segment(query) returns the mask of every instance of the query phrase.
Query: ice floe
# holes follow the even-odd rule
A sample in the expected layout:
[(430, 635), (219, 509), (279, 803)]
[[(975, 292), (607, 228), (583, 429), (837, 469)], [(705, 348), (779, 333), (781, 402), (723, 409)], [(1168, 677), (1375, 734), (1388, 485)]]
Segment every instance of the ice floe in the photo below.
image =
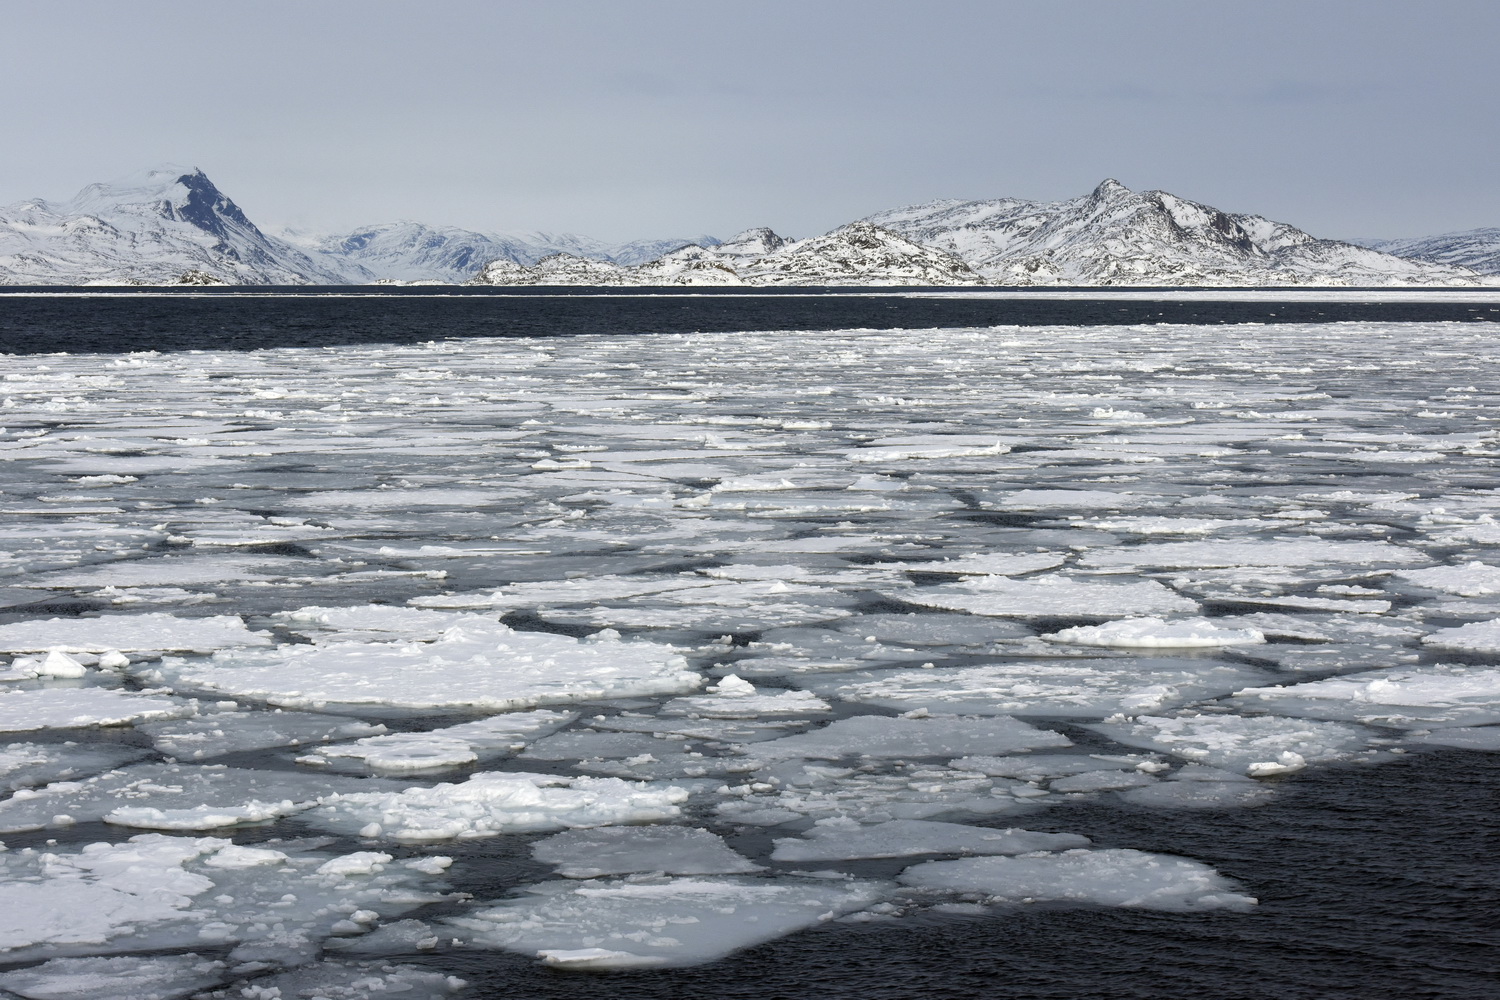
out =
[(532, 844), (532, 854), (536, 860), (556, 867), (558, 874), (572, 879), (589, 879), (610, 875), (654, 872), (673, 875), (740, 874), (763, 869), (729, 848), (721, 838), (703, 829), (674, 826), (616, 826), (564, 831)]
[(1156, 749), (1193, 762), (1256, 776), (1267, 776), (1299, 770), (1310, 764), (1357, 758), (1368, 747), (1370, 735), (1365, 729), (1340, 723), (1261, 716), (1186, 713), (1175, 717), (1142, 716), (1126, 721), (1106, 721), (1089, 727), (1125, 745)]
[(1275, 713), (1412, 728), (1436, 726), (1462, 726), (1500, 722), (1500, 668), (1460, 664), (1437, 664), (1429, 666), (1393, 667), (1289, 685), (1247, 688), (1235, 694), (1248, 703)]
[(182, 618), (170, 615), (169, 614), (118, 615), (22, 621), (0, 626), (0, 651), (18, 652), (47, 651), (98, 653), (154, 650), (169, 651), (209, 651), (236, 646), (265, 646), (273, 643), (265, 634), (250, 631), (239, 617)]
[(0, 691), (0, 732), (27, 732), (40, 730), (111, 726), (156, 719), (173, 719), (197, 714), (197, 703), (174, 698), (95, 687)]
[(357, 760), (376, 772), (419, 771), (455, 767), (501, 756), (521, 750), (529, 743), (546, 736), (577, 718), (577, 713), (548, 710), (508, 713), (440, 729), (421, 732), (403, 732), (363, 737), (350, 744), (320, 747), (313, 753), (297, 758), (300, 763), (325, 763), (343, 759)]
[(899, 878), (903, 884), (919, 888), (982, 893), (994, 902), (1012, 903), (1054, 901), (1173, 911), (1224, 909), (1247, 910), (1258, 901), (1237, 891), (1238, 886), (1201, 862), (1127, 849), (1105, 850), (1074, 850), (1034, 857), (990, 857), (928, 862), (907, 869)]
[(1017, 828), (993, 828), (924, 820), (893, 820), (866, 826), (846, 817), (835, 817), (817, 821), (803, 838), (778, 838), (770, 858), (775, 861), (798, 862), (895, 857), (928, 854), (984, 855), (1058, 851), (1090, 846), (1088, 838), (1075, 834), (1038, 833)]
[(1044, 636), (1053, 641), (1077, 645), (1143, 649), (1166, 648), (1218, 647), (1261, 643), (1265, 641), (1263, 633), (1254, 629), (1224, 629), (1207, 619), (1197, 618), (1168, 621), (1153, 617), (1127, 619), (1096, 626), (1077, 626)]
[(997, 576), (985, 576), (969, 582), (888, 592), (889, 597), (921, 606), (985, 615), (1008, 617), (1078, 616), (1083, 617), (1113, 617), (1198, 611), (1198, 603), (1177, 594), (1157, 581), (1105, 582), (1060, 576), (1015, 579)]

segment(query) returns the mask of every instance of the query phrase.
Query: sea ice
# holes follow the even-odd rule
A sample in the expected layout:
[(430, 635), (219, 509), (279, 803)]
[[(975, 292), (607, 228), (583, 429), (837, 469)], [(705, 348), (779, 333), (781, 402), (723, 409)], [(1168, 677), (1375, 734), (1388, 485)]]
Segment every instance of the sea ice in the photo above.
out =
[(728, 847), (721, 838), (705, 830), (678, 826), (614, 826), (565, 831), (532, 844), (532, 854), (537, 861), (554, 865), (561, 876), (573, 879), (589, 879), (610, 875), (654, 872), (675, 875), (740, 874), (763, 870)]
[(1078, 645), (1144, 649), (1202, 647), (1206, 648), (1263, 643), (1264, 634), (1255, 629), (1223, 629), (1208, 619), (1196, 618), (1168, 621), (1154, 617), (1126, 619), (1095, 626), (1072, 627), (1042, 637), (1058, 642)]
[(1500, 618), (1487, 621), (1474, 623), (1454, 628), (1443, 629), (1423, 637), (1422, 643), (1438, 648), (1491, 655), (1500, 653)]
[(671, 647), (640, 641), (625, 642), (607, 635), (580, 640), (548, 633), (515, 631), (499, 623), (487, 621), (448, 629), (434, 642), (334, 642), (312, 645), (290, 645), (271, 650), (225, 650), (206, 660), (170, 658), (148, 676), (176, 687), (256, 699), (276, 706), (318, 709), (330, 705), (505, 711), (604, 698), (688, 693), (703, 681)]
[(359, 792), (332, 796), (306, 816), (308, 821), (336, 832), (408, 843), (486, 837), (505, 833), (543, 831), (623, 823), (643, 823), (677, 819), (689, 793), (684, 788), (629, 782), (616, 778), (571, 777), (520, 772), (482, 772), (461, 783), (409, 788), (400, 792)]
[(756, 756), (767, 759), (802, 758), (833, 760), (857, 757), (894, 758), (950, 757), (1072, 745), (1068, 739), (1057, 732), (1037, 728), (1004, 715), (979, 718), (952, 716), (900, 718), (866, 715), (837, 720), (821, 728), (755, 746)]
[(230, 753), (368, 736), (385, 732), (384, 725), (373, 725), (345, 717), (290, 711), (222, 711), (188, 719), (140, 723), (136, 728), (150, 737), (155, 748), (174, 757), (199, 760)]
[(1234, 890), (1238, 887), (1206, 865), (1186, 859), (1125, 849), (1105, 850), (1071, 850), (1058, 854), (1029, 857), (990, 857), (928, 862), (909, 868), (899, 876), (903, 884), (919, 888), (986, 893), (992, 901), (1009, 903), (1056, 901), (1172, 911), (1191, 911), (1217, 909), (1247, 910), (1257, 901)]
[(147, 756), (147, 751), (135, 747), (108, 744), (86, 745), (70, 743), (60, 744), (15, 743), (0, 747), (0, 788), (19, 789), (61, 780), (75, 779), (111, 769)]
[(1467, 597), (1478, 597), (1500, 594), (1500, 567), (1490, 566), (1478, 561), (1471, 561), (1461, 565), (1439, 566), (1424, 569), (1401, 571), (1395, 574), (1398, 579), (1421, 587)]
[(1156, 808), (1181, 809), (1218, 809), (1243, 807), (1263, 804), (1275, 796), (1276, 790), (1270, 785), (1236, 773), (1196, 764), (1188, 764), (1166, 776), (1167, 780), (1124, 791), (1120, 797), (1131, 804)]
[(953, 668), (862, 670), (826, 676), (797, 677), (795, 683), (826, 697), (902, 711), (925, 709), (936, 712), (1101, 718), (1115, 713), (1154, 709), (1229, 693), (1253, 678), (1262, 679), (1266, 674), (1252, 667), (1209, 660), (1146, 658), (1090, 657), (1043, 661), (1004, 661), (978, 666)]
[(355, 759), (374, 771), (389, 772), (425, 770), (458, 766), (518, 751), (534, 740), (546, 736), (577, 718), (577, 713), (546, 710), (509, 713), (441, 729), (422, 732), (404, 732), (365, 737), (350, 744), (318, 748), (315, 754), (298, 759), (303, 763), (319, 763), (337, 759)]
[(167, 697), (140, 694), (96, 687), (0, 691), (0, 732), (14, 732), (119, 725), (143, 720), (179, 718), (195, 714), (198, 703)]
[(37, 966), (0, 973), (0, 987), (30, 1000), (173, 1000), (216, 985), (228, 978), (224, 963), (192, 953), (182, 955), (51, 959)]
[(526, 895), (478, 906), (470, 914), (446, 921), (472, 947), (499, 948), (539, 957), (546, 964), (566, 969), (601, 969), (700, 964), (874, 904), (890, 891), (886, 883), (853, 880), (698, 876), (694, 877), (641, 877), (605, 880), (548, 882), (528, 887)]
[(1187, 568), (1304, 566), (1326, 564), (1357, 566), (1396, 566), (1429, 561), (1423, 553), (1382, 541), (1359, 541), (1312, 539), (1286, 541), (1258, 539), (1251, 541), (1214, 540), (1210, 541), (1158, 542), (1125, 547), (1097, 549), (1084, 553), (1080, 560), (1082, 565), (1098, 568)]
[(1354, 758), (1365, 750), (1369, 739), (1366, 730), (1338, 723), (1260, 716), (1251, 717), (1225, 714), (1185, 714), (1174, 717), (1142, 716), (1128, 721), (1096, 723), (1088, 727), (1125, 745), (1161, 750), (1187, 760), (1259, 776), (1296, 771), (1309, 764)]
[[(445, 1000), (468, 985), (464, 980), (425, 968), (384, 962), (352, 963), (325, 960), (319, 963), (256, 978), (227, 989), (202, 994), (198, 1000), (312, 1000), (367, 1000), (390, 997), (396, 1000)], [(348, 938), (335, 938), (329, 944), (347, 942)]]
[(893, 820), (866, 826), (844, 816), (818, 820), (804, 838), (777, 838), (771, 860), (786, 862), (800, 862), (936, 854), (986, 855), (1057, 851), (1090, 846), (1089, 838), (1077, 834), (1038, 833), (1016, 828), (992, 828), (923, 820)]
[(273, 641), (264, 634), (250, 631), (239, 617), (181, 618), (166, 614), (151, 613), (138, 615), (111, 615), (92, 618), (81, 617), (23, 621), (0, 626), (0, 651), (22, 652), (54, 650), (73, 653), (93, 653), (159, 650), (164, 651), (210, 651), (236, 646), (267, 646)]
[(1271, 712), (1317, 718), (1356, 721), (1411, 728), (1459, 726), (1500, 722), (1500, 668), (1458, 664), (1392, 667), (1296, 684), (1249, 688), (1236, 692), (1236, 697)]
[(1407, 739), (1411, 741), (1439, 746), (1479, 750), (1500, 751), (1500, 724), (1477, 727), (1460, 727), (1440, 729), (1429, 733), (1417, 733), (1408, 735)]
[[(364, 909), (381, 918), (446, 898), (429, 890), (430, 880), (420, 866), (404, 863), (365, 864), (346, 874), (337, 869), (340, 857), (283, 843), (258, 849), (249, 856), (225, 839), (144, 834), (118, 844), (94, 843), (77, 849), (15, 850), (0, 854), (0, 960), (13, 963), (53, 957), (234, 946), (228, 957), (233, 962), (265, 960), (295, 964), (315, 958), (317, 946), (348, 915)], [(213, 864), (228, 852), (227, 864)]]
[(660, 710), (663, 715), (687, 715), (695, 717), (732, 719), (825, 714), (831, 710), (829, 704), (807, 691), (780, 691), (774, 694), (761, 693), (751, 684), (730, 673), (710, 687), (708, 695), (679, 698), (668, 701)]
[(886, 596), (913, 604), (941, 609), (1004, 617), (1035, 617), (1058, 616), (1105, 617), (1198, 612), (1197, 603), (1172, 591), (1158, 581), (1102, 582), (1059, 576), (1032, 577), (1021, 579), (997, 576), (987, 576), (963, 583), (890, 591)]

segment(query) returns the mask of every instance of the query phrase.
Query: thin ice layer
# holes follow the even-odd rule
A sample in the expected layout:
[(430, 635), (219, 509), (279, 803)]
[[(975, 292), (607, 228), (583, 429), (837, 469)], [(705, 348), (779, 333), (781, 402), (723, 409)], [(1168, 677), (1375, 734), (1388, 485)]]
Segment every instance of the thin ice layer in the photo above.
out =
[(74, 779), (105, 771), (147, 756), (148, 752), (140, 748), (109, 744), (90, 746), (68, 742), (63, 744), (13, 743), (0, 747), (0, 788), (18, 789), (66, 779)]
[(1437, 648), (1491, 655), (1500, 654), (1500, 618), (1487, 621), (1477, 622), (1459, 627), (1439, 630), (1422, 638), (1422, 643)]
[(885, 596), (921, 606), (999, 617), (1037, 617), (1060, 616), (1104, 617), (1197, 612), (1197, 603), (1172, 591), (1158, 581), (1102, 582), (1058, 576), (1017, 579), (988, 575), (969, 582), (931, 587), (918, 587), (890, 592)]
[(1440, 664), (1428, 666), (1393, 667), (1290, 685), (1247, 688), (1235, 694), (1250, 704), (1277, 713), (1328, 719), (1374, 722), (1411, 728), (1484, 724), (1500, 721), (1500, 668), (1461, 664)]
[(530, 742), (545, 736), (577, 719), (577, 713), (551, 710), (538, 710), (529, 712), (509, 713), (441, 729), (422, 732), (405, 732), (367, 737), (350, 744), (319, 748), (317, 754), (298, 759), (305, 764), (333, 759), (355, 759), (375, 771), (390, 772), (422, 770), (459, 766), (521, 750)]
[[(293, 1000), (371, 1000), (376, 997), (394, 1000), (444, 1000), (462, 991), (467, 984), (460, 978), (418, 966), (394, 965), (385, 961), (354, 963), (323, 960), (317, 964), (252, 979), (249, 983), (202, 995), (202, 1000)], [(346, 937), (329, 943), (350, 941)]]
[(923, 709), (940, 712), (1086, 718), (1101, 718), (1115, 713), (1156, 709), (1181, 704), (1189, 700), (1226, 694), (1266, 674), (1250, 666), (1212, 661), (1099, 657), (1046, 661), (1012, 661), (962, 668), (862, 670), (825, 677), (798, 677), (796, 683), (826, 697), (904, 711)]
[(1186, 713), (1175, 717), (1142, 716), (1132, 720), (1089, 725), (1091, 729), (1126, 745), (1159, 750), (1190, 761), (1257, 776), (1292, 772), (1310, 764), (1350, 759), (1362, 753), (1368, 744), (1369, 732), (1357, 727), (1337, 723), (1273, 717)]
[(703, 829), (675, 826), (616, 826), (564, 831), (532, 844), (532, 854), (536, 860), (556, 867), (558, 874), (573, 879), (589, 879), (607, 875), (655, 872), (676, 875), (737, 874), (759, 871), (763, 868), (729, 848), (722, 838)]
[(1043, 636), (1051, 641), (1076, 645), (1144, 649), (1169, 648), (1207, 648), (1264, 643), (1264, 635), (1256, 629), (1226, 629), (1203, 617), (1168, 621), (1155, 616), (1129, 619), (1093, 626), (1076, 626)]
[(803, 758), (833, 760), (858, 757), (895, 758), (950, 757), (1072, 745), (1068, 739), (1057, 732), (1040, 729), (1003, 715), (983, 718), (940, 716), (921, 718), (893, 718), (869, 715), (837, 720), (822, 728), (756, 745), (755, 755), (764, 759)]
[(385, 732), (385, 727), (338, 716), (276, 710), (272, 711), (219, 712), (189, 719), (142, 723), (135, 728), (151, 737), (153, 746), (163, 753), (177, 757), (198, 760), (229, 753), (367, 736)]
[(1170, 911), (1194, 911), (1218, 909), (1247, 910), (1258, 901), (1237, 891), (1236, 884), (1202, 863), (1170, 856), (1125, 849), (1106, 850), (1072, 850), (1059, 854), (1023, 858), (991, 857), (928, 862), (908, 869), (899, 876), (903, 884), (919, 888), (986, 894), (994, 901), (1009, 903), (1055, 901)]
[(393, 863), (389, 855), (366, 852), (338, 855), (277, 843), (243, 849), (224, 839), (144, 834), (121, 843), (94, 843), (77, 849), (17, 850), (0, 853), (0, 961), (21, 962), (60, 956), (116, 954), (194, 948), (231, 947), (230, 961), (267, 960), (299, 965), (316, 957), (317, 943), (336, 930), (358, 933), (362, 928), (345, 918), (364, 909), (376, 918), (398, 914), (445, 897), (432, 891), (427, 870), (436, 859)]
[(0, 732), (16, 732), (120, 725), (138, 721), (179, 718), (196, 714), (197, 703), (168, 697), (138, 694), (105, 688), (84, 687), (19, 690), (0, 693)]
[(866, 826), (844, 816), (820, 820), (801, 838), (781, 838), (776, 840), (772, 860), (786, 862), (820, 861), (933, 854), (991, 855), (1065, 850), (1090, 846), (1089, 838), (1077, 834), (1038, 833), (1017, 828), (1000, 829), (926, 820), (893, 820)]
[(117, 825), (145, 829), (199, 831), (273, 819), (298, 813), (336, 792), (351, 792), (369, 787), (361, 779), (232, 768), (216, 765), (136, 764), (80, 781), (55, 782), (35, 790), (21, 790), (0, 804), (0, 833), (68, 826), (78, 822), (102, 820)]
[(698, 876), (541, 883), (528, 888), (527, 895), (477, 907), (470, 914), (446, 921), (470, 946), (503, 949), (540, 958), (544, 963), (566, 969), (603, 969), (695, 965), (716, 960), (738, 950), (792, 933), (879, 902), (890, 889), (882, 882), (781, 878), (772, 881), (754, 878)]
[(216, 985), (228, 978), (225, 963), (189, 952), (183, 955), (79, 958), (55, 958), (34, 967), (0, 973), (0, 989), (9, 990), (29, 1000), (168, 1000), (189, 995)]
[(103, 653), (109, 651), (209, 651), (238, 646), (268, 646), (272, 641), (266, 634), (250, 631), (240, 618), (228, 615), (203, 618), (181, 618), (160, 612), (136, 615), (111, 615), (91, 618), (83, 617), (23, 621), (0, 626), (0, 651), (21, 652), (56, 650), (71, 652)]
[(543, 831), (624, 823), (642, 823), (677, 819), (689, 793), (676, 785), (656, 786), (613, 778), (570, 777), (520, 772), (483, 772), (461, 783), (409, 788), (400, 792), (374, 792), (337, 795), (306, 815), (307, 821), (336, 832), (408, 843), (487, 837), (506, 833)]
[(335, 642), (319, 645), (290, 645), (271, 650), (222, 651), (208, 660), (169, 659), (154, 677), (179, 688), (211, 691), (287, 707), (318, 708), (328, 705), (377, 705), (407, 708), (513, 710), (603, 698), (680, 694), (697, 689), (702, 680), (671, 647), (642, 641), (621, 642), (617, 636), (595, 636), (585, 641), (548, 633), (515, 631), (496, 621), (451, 628), (434, 642)]

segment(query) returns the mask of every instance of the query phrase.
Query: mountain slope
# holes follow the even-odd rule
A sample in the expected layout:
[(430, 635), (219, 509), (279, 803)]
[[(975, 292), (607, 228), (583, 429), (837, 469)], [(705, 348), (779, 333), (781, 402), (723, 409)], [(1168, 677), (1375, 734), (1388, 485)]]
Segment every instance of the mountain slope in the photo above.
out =
[(89, 185), (68, 203), (34, 200), (0, 209), (0, 282), (14, 284), (173, 283), (190, 270), (233, 284), (298, 284), (369, 280), (369, 274), (308, 252), (262, 232), (199, 169), (166, 167), (112, 183)]
[(1386, 253), (1406, 258), (1452, 266), (1465, 267), (1485, 275), (1500, 275), (1500, 228), (1482, 228), (1427, 237), (1395, 240), (1360, 241), (1361, 245)]
[(1471, 284), (1479, 277), (1464, 269), (1408, 260), (1347, 243), (1317, 239), (1288, 225), (1252, 215), (1234, 215), (1160, 191), (1134, 192), (1111, 178), (1083, 197), (1051, 203), (1012, 199), (985, 201), (942, 201), (878, 213), (865, 219), (921, 243), (951, 251), (991, 283), (1024, 285), (1045, 284), (1111, 285), (1116, 284), (1240, 285), (1277, 284), (1375, 285), (1392, 284)]

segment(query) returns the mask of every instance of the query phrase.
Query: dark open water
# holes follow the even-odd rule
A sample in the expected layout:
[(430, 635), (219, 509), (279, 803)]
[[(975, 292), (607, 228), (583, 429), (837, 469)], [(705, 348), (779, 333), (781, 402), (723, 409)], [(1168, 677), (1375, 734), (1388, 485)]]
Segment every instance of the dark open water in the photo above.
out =
[[(427, 964), (470, 980), (469, 996), (539, 1000), (683, 1000), (796, 998), (1063, 1000), (1094, 998), (1248, 1000), (1489, 1000), (1500, 996), (1500, 758), (1479, 752), (1433, 749), (1378, 766), (1320, 768), (1297, 774), (1266, 807), (1215, 812), (1173, 812), (1082, 801), (1028, 819), (1028, 828), (1086, 833), (1100, 847), (1122, 846), (1192, 857), (1241, 882), (1262, 901), (1252, 913), (1163, 913), (1123, 909), (1036, 906), (976, 919), (933, 915), (884, 924), (836, 924), (790, 936), (697, 968), (591, 974), (557, 972), (520, 955), (457, 952), (393, 957), (396, 961)], [(0, 353), (248, 348), (423, 341), (447, 337), (791, 329), (1182, 323), (1491, 320), (1500, 308), (1441, 299), (1419, 303), (998, 300), (890, 295), (608, 295), (467, 294), (438, 296), (398, 293), (385, 296), (187, 296), (33, 297), (0, 294)], [(486, 840), (446, 847), (477, 884), (454, 886), (483, 896)]]
[(1432, 290), (1419, 302), (1380, 302), (1342, 289), (1334, 302), (1313, 292), (1306, 300), (1224, 301), (1157, 299), (1063, 299), (1038, 297), (982, 298), (951, 292), (871, 292), (855, 289), (728, 290), (674, 289), (556, 289), (379, 288), (364, 286), (224, 290), (108, 289), (59, 296), (55, 287), (0, 289), (0, 351), (16, 354), (147, 350), (240, 349), (418, 342), (449, 337), (536, 336), (794, 330), (937, 328), (1000, 326), (1458, 321), (1500, 320), (1500, 287), (1491, 302), (1460, 301), (1444, 290)]

